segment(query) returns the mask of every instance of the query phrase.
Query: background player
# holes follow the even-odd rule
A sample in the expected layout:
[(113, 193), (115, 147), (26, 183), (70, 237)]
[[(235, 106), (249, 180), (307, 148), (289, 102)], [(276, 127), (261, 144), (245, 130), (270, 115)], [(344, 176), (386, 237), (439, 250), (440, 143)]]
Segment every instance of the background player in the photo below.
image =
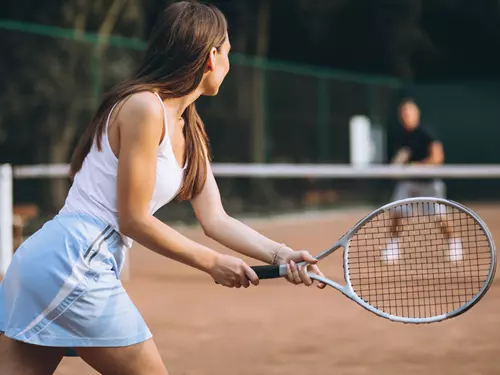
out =
[[(420, 118), (420, 111), (414, 100), (407, 98), (399, 105), (399, 118), (401, 125), (400, 132), (397, 143), (397, 151), (391, 163), (397, 165), (407, 164), (418, 165), (441, 165), (444, 161), (444, 152), (442, 144), (439, 139), (426, 128), (422, 126)], [(443, 180), (431, 178), (413, 178), (408, 180), (398, 181), (393, 196), (392, 201), (413, 197), (421, 196), (446, 198), (446, 188)], [(450, 249), (449, 256), (451, 260), (460, 260), (462, 256), (462, 247), (459, 239), (452, 238), (452, 231), (445, 219), (444, 212), (436, 212), (436, 207), (424, 207), (424, 214), (431, 214), (437, 219), (445, 239), (450, 242)], [(400, 224), (402, 216), (410, 214), (407, 212), (394, 213), (390, 230), (393, 237), (381, 254), (384, 261), (393, 261), (399, 258), (399, 240)]]

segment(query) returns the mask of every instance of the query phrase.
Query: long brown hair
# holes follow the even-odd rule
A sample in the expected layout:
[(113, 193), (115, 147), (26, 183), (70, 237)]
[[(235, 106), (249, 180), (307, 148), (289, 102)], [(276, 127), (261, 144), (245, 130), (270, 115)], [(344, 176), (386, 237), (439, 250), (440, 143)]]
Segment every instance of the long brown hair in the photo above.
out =
[[(132, 77), (115, 88), (105, 96), (93, 119), (84, 132), (72, 156), (70, 166), (71, 175), (75, 175), (81, 168), (85, 158), (90, 151), (94, 140), (99, 151), (101, 150), (101, 140), (108, 113), (114, 104), (137, 92), (157, 90), (162, 99), (182, 97), (194, 91), (201, 82), (205, 69), (207, 59), (212, 48), (220, 49), (226, 38), (227, 32), (227, 22), (223, 14), (214, 6), (193, 1), (181, 1), (172, 4), (166, 8), (153, 29), (142, 63)], [(207, 175), (207, 163), (210, 158), (209, 142), (203, 123), (193, 103), (187, 107), (183, 115), (185, 123), (184, 129), (187, 163), (183, 185), (178, 195), (178, 200), (190, 200), (202, 191)]]

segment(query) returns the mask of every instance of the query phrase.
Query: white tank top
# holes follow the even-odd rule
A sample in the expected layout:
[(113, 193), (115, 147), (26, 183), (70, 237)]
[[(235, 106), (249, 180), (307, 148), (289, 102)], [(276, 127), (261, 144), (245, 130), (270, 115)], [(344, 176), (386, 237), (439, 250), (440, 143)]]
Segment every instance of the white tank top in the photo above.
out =
[[(112, 108), (108, 116), (102, 138), (101, 151), (97, 149), (95, 141), (83, 163), (82, 167), (75, 177), (64, 206), (59, 213), (72, 212), (77, 212), (92, 215), (106, 222), (119, 232), (117, 201), (117, 172), (118, 160), (109, 144), (107, 132), (112, 113), (118, 102)], [(158, 148), (155, 187), (149, 205), (149, 211), (152, 216), (158, 209), (170, 202), (178, 194), (183, 181), (185, 166), (181, 169), (174, 155), (169, 135), (165, 109), (164, 104), (159, 95), (154, 93), (160, 101), (163, 108), (165, 133), (164, 137)], [(131, 247), (133, 241), (129, 237), (122, 235), (125, 246)]]

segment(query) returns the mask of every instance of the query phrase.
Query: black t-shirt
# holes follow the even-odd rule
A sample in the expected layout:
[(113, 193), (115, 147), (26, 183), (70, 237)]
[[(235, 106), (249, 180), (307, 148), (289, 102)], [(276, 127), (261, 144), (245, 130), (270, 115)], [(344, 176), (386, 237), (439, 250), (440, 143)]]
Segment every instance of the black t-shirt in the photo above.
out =
[(438, 140), (432, 132), (422, 126), (418, 126), (418, 127), (411, 131), (402, 128), (401, 132), (399, 136), (399, 141), (397, 145), (397, 150), (403, 148), (407, 148), (410, 152), (410, 157), (408, 162), (419, 162), (425, 159), (429, 156), (430, 147), (432, 143)]

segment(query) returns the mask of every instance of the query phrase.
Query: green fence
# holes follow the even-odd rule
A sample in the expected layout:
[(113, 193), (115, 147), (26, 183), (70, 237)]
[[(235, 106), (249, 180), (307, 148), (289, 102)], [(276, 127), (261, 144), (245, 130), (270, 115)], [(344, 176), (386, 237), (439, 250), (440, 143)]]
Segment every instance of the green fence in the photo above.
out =
[[(202, 99), (198, 104), (213, 142), (214, 153), (219, 161), (331, 161), (346, 162), (348, 157), (348, 146), (347, 132), (348, 120), (352, 115), (365, 114), (382, 125), (386, 122), (391, 111), (392, 99), (400, 83), (392, 78), (360, 75), (319, 67), (258, 58), (235, 53), (231, 55), (232, 71), (226, 80), (217, 99)], [(78, 127), (83, 126), (98, 102), (101, 94), (130, 72), (145, 46), (145, 41), (114, 36), (102, 37), (95, 34), (66, 29), (0, 19), (0, 39), (6, 42), (5, 49), (10, 50), (7, 59), (18, 59), (18, 70), (5, 77), (7, 86), (23, 82), (27, 86), (32, 85), (34, 95), (43, 95), (27, 99), (50, 108), (55, 107), (59, 101), (66, 108), (70, 101), (82, 101)], [(60, 84), (62, 98), (56, 98), (56, 89)], [(64, 118), (53, 118), (62, 126)], [(59, 76), (55, 77), (53, 71), (57, 67)], [(11, 91), (9, 100), (16, 100)], [(24, 121), (12, 118), (18, 123)], [(37, 90), (42, 85), (46, 86)]]
[[(397, 79), (348, 73), (321, 67), (258, 58), (235, 53), (231, 55), (232, 68), (217, 98), (200, 98), (198, 108), (206, 124), (216, 162), (322, 162), (349, 163), (349, 119), (355, 115), (365, 115), (385, 130), (389, 146), (395, 133), (395, 107), (400, 94), (406, 87)], [(136, 65), (145, 46), (145, 41), (114, 36), (103, 38), (96, 34), (0, 19), (0, 109), (0, 161), (15, 164), (46, 163), (65, 163), (83, 127), (88, 123), (102, 94), (129, 74)], [(499, 163), (500, 109), (500, 93), (497, 82), (452, 84), (417, 84), (412, 86), (412, 92), (421, 106), (424, 122), (431, 125), (444, 142), (447, 162)], [(379, 202), (388, 199), (392, 183), (387, 181), (314, 181), (305, 176), (302, 180), (257, 182), (250, 179), (222, 179), (219, 184), (230, 212), (259, 210), (263, 212), (301, 207), (310, 200), (308, 193), (317, 190), (338, 195), (334, 202), (356, 202), (365, 199)], [(68, 187), (68, 181), (40, 180), (16, 181), (16, 200), (34, 202), (53, 210), (61, 206)], [(499, 181), (471, 181), (450, 181), (448, 186), (452, 197), (471, 199), (471, 191), (481, 183), (482, 192), (491, 192), (490, 196), (498, 197)]]

